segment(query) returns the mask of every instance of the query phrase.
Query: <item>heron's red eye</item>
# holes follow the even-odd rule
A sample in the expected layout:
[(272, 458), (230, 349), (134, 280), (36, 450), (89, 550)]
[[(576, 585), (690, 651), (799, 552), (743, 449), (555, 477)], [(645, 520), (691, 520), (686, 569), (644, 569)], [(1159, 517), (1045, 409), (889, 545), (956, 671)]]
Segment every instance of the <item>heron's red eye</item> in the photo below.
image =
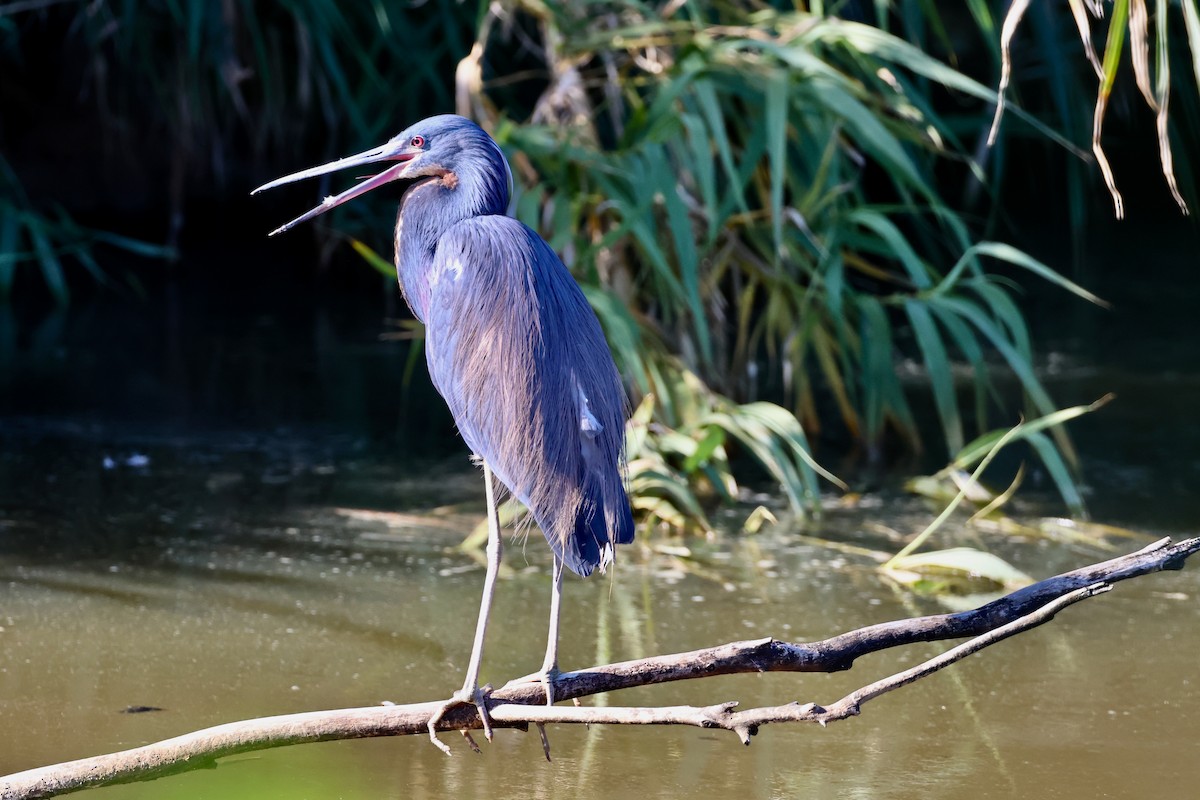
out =
[(424, 147), (425, 143), (425, 137), (418, 135), (412, 137), (409, 144), (413, 147), (419, 148)]

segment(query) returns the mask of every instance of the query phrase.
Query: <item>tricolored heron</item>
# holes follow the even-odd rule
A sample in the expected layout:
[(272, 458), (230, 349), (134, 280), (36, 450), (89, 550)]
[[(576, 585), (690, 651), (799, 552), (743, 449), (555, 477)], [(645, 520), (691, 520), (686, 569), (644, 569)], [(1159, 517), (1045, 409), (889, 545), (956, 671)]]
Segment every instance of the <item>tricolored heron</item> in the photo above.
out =
[(274, 180), (254, 192), (326, 173), (383, 162), (391, 165), (272, 232), (277, 234), (375, 188), (396, 180), (405, 183), (394, 234), (399, 285), (414, 315), (426, 325), (425, 350), (431, 379), (450, 409), (464, 441), (482, 460), (488, 509), (487, 572), (473, 647), (463, 687), (429, 722), (430, 738), (449, 754), (434, 734), (442, 714), (455, 703), (475, 703), (489, 739), (492, 730), (477, 679), (502, 546), (492, 474), (531, 511), (554, 553), (553, 586), (548, 643), (541, 674), (550, 704), (553, 700), (563, 565), (582, 576), (604, 569), (615, 556), (615, 546), (631, 542), (635, 532), (622, 474), (626, 402), (623, 388), (597, 318), (562, 261), (537, 233), (506, 214), (512, 187), (511, 171), (500, 148), (482, 128), (462, 117), (442, 114), (419, 122), (377, 148)]

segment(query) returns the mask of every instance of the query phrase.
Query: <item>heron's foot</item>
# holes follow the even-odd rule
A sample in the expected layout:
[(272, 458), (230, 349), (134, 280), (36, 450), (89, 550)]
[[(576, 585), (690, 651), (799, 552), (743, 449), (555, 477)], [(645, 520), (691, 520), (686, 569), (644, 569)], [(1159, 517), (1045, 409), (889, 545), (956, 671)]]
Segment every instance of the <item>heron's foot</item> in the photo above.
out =
[(544, 686), (547, 701), (547, 705), (552, 706), (555, 702), (555, 684), (562, 673), (555, 664), (544, 668), (536, 677)]
[[(487, 709), (487, 701), (493, 687), (488, 685), (481, 688), (463, 687), (439, 707), (430, 718), (427, 726), (431, 742), (447, 755), (452, 755), (450, 748), (437, 737), (437, 725), (449, 710), (460, 705), (473, 705), (479, 715), (485, 736), (489, 742), (493, 740), (493, 729), (490, 715)], [(475, 752), (480, 752), (467, 731), (462, 731)]]

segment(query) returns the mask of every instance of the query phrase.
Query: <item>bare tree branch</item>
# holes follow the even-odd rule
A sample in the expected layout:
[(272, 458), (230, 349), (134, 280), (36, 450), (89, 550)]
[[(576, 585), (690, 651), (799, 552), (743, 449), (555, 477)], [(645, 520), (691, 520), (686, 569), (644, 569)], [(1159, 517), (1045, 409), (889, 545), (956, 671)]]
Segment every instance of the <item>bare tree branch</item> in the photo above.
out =
[[(818, 642), (790, 643), (769, 639), (735, 642), (695, 651), (606, 665), (563, 674), (555, 688), (558, 699), (571, 699), (624, 688), (717, 675), (770, 671), (823, 672), (846, 670), (862, 655), (912, 643), (969, 637), (973, 638), (917, 666), (858, 689), (829, 706), (796, 703), (738, 711), (733, 701), (705, 707), (591, 708), (543, 705), (544, 687), (532, 678), (518, 679), (491, 693), (489, 705), (494, 726), (525, 729), (531, 723), (589, 723), (686, 725), (731, 730), (746, 744), (762, 725), (781, 722), (829, 722), (857, 715), (863, 703), (933, 673), (992, 644), (1046, 622), (1066, 606), (1107, 591), (1113, 583), (1157, 571), (1181, 568), (1185, 559), (1200, 549), (1200, 536), (1173, 544), (1166, 538), (1136, 552), (1041, 581), (974, 610), (895, 621), (869, 626)], [(0, 777), (0, 800), (46, 797), (92, 787), (149, 779), (213, 764), (219, 758), (250, 751), (310, 742), (426, 733), (426, 723), (441, 702), (301, 713), (228, 723), (126, 751), (68, 762)], [(481, 727), (473, 705), (453, 708), (439, 722), (439, 730), (466, 730)]]
[(651, 724), (690, 725), (707, 728), (722, 728), (737, 733), (743, 744), (748, 745), (760, 726), (770, 723), (807, 721), (822, 724), (858, 715), (863, 703), (920, 679), (1006, 638), (1047, 622), (1060, 610), (1079, 601), (1109, 591), (1111, 584), (1098, 583), (1060, 596), (1027, 615), (974, 638), (910, 669), (887, 677), (855, 691), (826, 708), (813, 703), (802, 704), (795, 702), (780, 706), (759, 708), (734, 713), (735, 701), (707, 707), (663, 707), (651, 708), (607, 707), (596, 708), (502, 705), (490, 710), (493, 719), (516, 723)]

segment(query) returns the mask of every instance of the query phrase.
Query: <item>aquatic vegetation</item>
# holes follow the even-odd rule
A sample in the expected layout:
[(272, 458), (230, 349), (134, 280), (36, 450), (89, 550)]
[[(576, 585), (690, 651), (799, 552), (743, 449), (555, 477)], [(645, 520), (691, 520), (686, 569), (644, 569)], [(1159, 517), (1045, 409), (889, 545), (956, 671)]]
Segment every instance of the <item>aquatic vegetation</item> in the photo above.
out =
[[(9, 300), (13, 294), (19, 270), (24, 265), (36, 267), (46, 288), (59, 305), (66, 305), (69, 300), (68, 278), (65, 263), (74, 262), (99, 284), (109, 286), (116, 284), (110, 272), (101, 268), (92, 252), (95, 245), (104, 245), (149, 258), (169, 258), (174, 254), (173, 249), (104, 231), (81, 226), (59, 207), (51, 214), (42, 213), (33, 206), (7, 162), (0, 156), (0, 303)], [(140, 290), (140, 283), (133, 271), (125, 271), (122, 283), (134, 291)]]
[[(171, 186), (203, 180), (228, 188), (246, 156), (292, 164), (316, 141), (325, 157), (382, 139), (402, 121), (454, 106), (485, 123), (508, 152), (518, 190), (514, 213), (551, 241), (580, 280), (636, 395), (630, 465), (644, 518), (680, 527), (705, 527), (705, 507), (738, 496), (733, 476), (744, 460), (779, 485), (791, 509), (812, 509), (820, 493), (810, 442), (828, 431), (843, 435), (876, 463), (890, 440), (956, 454), (1000, 419), (1051, 414), (1056, 406), (1033, 367), (1035, 348), (1018, 297), (1020, 276), (1042, 279), (1095, 303), (1100, 299), (1016, 248), (980, 238), (980, 221), (947, 201), (940, 174), (948, 169), (981, 185), (1000, 168), (969, 141), (985, 129), (997, 91), (927, 53), (922, 36), (950, 43), (942, 19), (928, 2), (898, 3), (872, 24), (747, 1), (463, 4), (447, 0), (412, 5), (315, 2), (216, 4), (123, 0), (0, 16), (0, 53), (17, 64), (24, 30), (58, 23), (79, 48), (88, 91), (98, 97), (105, 137), (129, 147), (131, 130), (164, 142)], [(357, 206), (329, 223), (373, 266), (388, 272), (387, 242), (368, 210)], [(1080, 510), (1076, 460), (1068, 437), (1056, 429), (1033, 442), (1070, 509)], [(11, 270), (14, 252), (38, 258), (46, 284), (62, 299), (66, 285), (52, 247), (16, 247), (12, 221), (0, 231), (1, 269)], [(1003, 49), (987, 4), (969, 3), (969, 14), (995, 43), (997, 63)], [(1017, 107), (1008, 107), (1048, 141), (1071, 144)], [(938, 429), (920, 422), (912, 403), (928, 393)], [(1129, 17), (1135, 50), (1148, 48), (1136, 2)], [(1155, 101), (1165, 114), (1165, 71), (1160, 65)], [(76, 256), (99, 280), (105, 277), (88, 255)], [(947, 114), (945, 93), (966, 102)]]
[[(1114, 0), (1101, 59), (1092, 44), (1091, 19), (1104, 20), (1104, 4), (1098, 0), (1069, 0), (1068, 5), (1076, 25), (1081, 47), (1099, 82), (1094, 108), (1091, 146), (1114, 205), (1114, 216), (1124, 217), (1124, 203), (1102, 143), (1103, 127), (1126, 42), (1130, 45), (1130, 62), (1139, 93), (1155, 116), (1161, 170), (1172, 197), (1183, 214), (1189, 214), (1189, 208), (1179, 189), (1169, 131), (1169, 104), (1171, 93), (1170, 30), (1173, 14), (1166, 0), (1156, 0), (1154, 15), (1154, 34), (1149, 33), (1150, 15), (1147, 0)], [(1029, 6), (1029, 0), (1021, 0), (1012, 4), (1005, 16), (1001, 41), (1002, 71), (999, 91), (1000, 95), (989, 135), (989, 143), (995, 142), (1005, 106), (1005, 92), (1012, 74), (1011, 43)], [(1192, 0), (1183, 0), (1178, 6), (1187, 37), (1195, 77), (1200, 83), (1200, 7)], [(1154, 79), (1152, 87), (1151, 43), (1154, 47)]]
[[(978, 593), (982, 591), (1007, 591), (1032, 582), (1030, 578), (994, 554), (970, 546), (918, 552), (966, 500), (981, 506), (968, 522), (991, 516), (1006, 502), (1021, 479), (1021, 470), (1008, 491), (995, 496), (983, 489), (978, 480), (999, 452), (1012, 443), (1026, 441), (1042, 457), (1072, 508), (1082, 511), (1082, 500), (1074, 493), (1075, 485), (1064, 475), (1054, 474), (1065, 468), (1044, 433), (1103, 406), (1113, 398), (1106, 396), (1092, 404), (1063, 409), (1005, 430), (989, 432), (967, 446), (941, 471), (927, 479), (926, 494), (936, 494), (930, 488), (947, 481), (957, 488), (935, 519), (878, 568), (881, 573), (900, 584), (921, 593), (940, 595)], [(1103, 539), (1088, 542), (1098, 548), (1104, 547)], [(968, 476), (960, 476), (962, 470), (971, 467), (975, 470)]]
[[(739, 401), (776, 391), (810, 433), (839, 422), (870, 453), (878, 453), (889, 430), (918, 447), (929, 435), (919, 430), (895, 365), (901, 357), (914, 357), (931, 389), (948, 455), (962, 449), (971, 430), (987, 431), (989, 416), (1014, 406), (993, 381), (993, 353), (1018, 380), (1025, 402), (1038, 416), (1052, 413), (1054, 405), (1032, 368), (1033, 347), (1010, 281), (989, 265), (999, 262), (1045, 279), (1095, 303), (1100, 300), (1012, 246), (972, 240), (972, 223), (942, 199), (932, 173), (944, 161), (974, 164), (952, 130), (922, 96), (919, 80), (933, 80), (980, 99), (995, 99), (993, 91), (877, 28), (831, 17), (720, 4), (689, 4), (662, 19), (650, 5), (623, 4), (601, 23), (568, 6), (549, 7), (538, 16), (549, 78), (529, 120), (512, 121), (491, 110), (485, 81), (466, 79), (472, 109), (485, 115), (513, 155), (525, 190), (516, 212), (564, 253), (576, 273), (602, 287), (591, 295), (626, 373), (647, 393), (666, 352), (708, 388)], [(1060, 432), (1045, 454), (1074, 508), (1073, 450)], [(462, 74), (470, 74), (502, 26), (486, 27)], [(810, 490), (799, 479), (784, 488), (791, 497)], [(972, 387), (971, 401), (963, 401), (960, 383)]]

